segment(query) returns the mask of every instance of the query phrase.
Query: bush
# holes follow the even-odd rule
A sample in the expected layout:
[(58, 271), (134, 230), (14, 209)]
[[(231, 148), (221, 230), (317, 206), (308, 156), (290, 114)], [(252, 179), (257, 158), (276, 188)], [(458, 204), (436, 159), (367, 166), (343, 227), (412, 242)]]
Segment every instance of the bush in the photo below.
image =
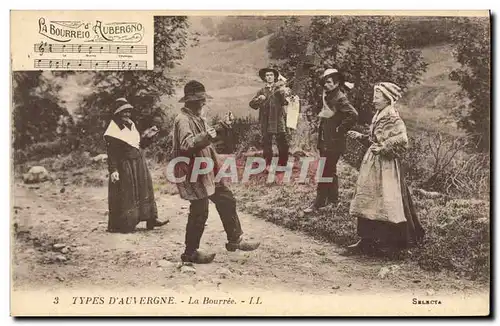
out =
[[(61, 135), (59, 128), (72, 126), (72, 121), (67, 110), (59, 105), (59, 100), (57, 97), (58, 88), (53, 81), (40, 71), (17, 71), (13, 73), (13, 124), (12, 129), (13, 137), (13, 148), (16, 150), (24, 150), (28, 147), (38, 142), (55, 142)], [(54, 74), (49, 71), (48, 75)]]
[(256, 149), (261, 148), (261, 135), (260, 126), (257, 120), (249, 116), (249, 117), (235, 119), (232, 129), (232, 134), (234, 138), (234, 152), (238, 155), (247, 151), (252, 148), (252, 147)]
[(490, 145), (490, 111), (491, 101), (490, 97), (491, 63), (491, 39), (490, 22), (488, 18), (464, 18), (461, 24), (454, 28), (451, 33), (454, 46), (454, 55), (461, 66), (460, 68), (455, 70), (450, 73), (450, 79), (458, 82), (462, 89), (461, 97), (470, 99), (469, 103), (458, 106), (454, 111), (455, 115), (458, 119), (458, 125), (465, 130), (478, 141), (475, 148), (485, 152), (489, 151)]
[(79, 147), (79, 141), (74, 137), (67, 137), (69, 138), (59, 139), (54, 141), (42, 142), (36, 143), (31, 145), (24, 149), (19, 149), (14, 151), (14, 164), (21, 164), (28, 161), (35, 161), (40, 160), (46, 158), (69, 153)]
[(398, 17), (396, 20), (396, 31), (402, 47), (407, 48), (420, 48), (448, 43), (451, 41), (451, 35), (450, 31), (459, 24), (459, 19), (456, 17), (409, 17)]
[(489, 206), (488, 202), (473, 200), (454, 199), (443, 205), (437, 205), (431, 200), (423, 200), (417, 204), (422, 207), (420, 214), (426, 233), (426, 239), (418, 254), (418, 262), (421, 267), (428, 270), (436, 270), (449, 269), (458, 272), (461, 276), (465, 276), (471, 279), (489, 280), (490, 242), (490, 235)]
[(407, 179), (422, 188), (443, 193), (447, 195), (471, 198), (485, 198), (489, 196), (490, 162), (489, 154), (468, 153), (470, 137), (455, 137), (447, 136), (439, 132), (423, 132), (410, 137), (410, 147), (403, 160), (403, 166)]
[(172, 138), (173, 124), (175, 117), (173, 114), (168, 115), (166, 114), (162, 119), (155, 123), (160, 130), (157, 136), (156, 135), (151, 144), (145, 148), (145, 153), (147, 157), (152, 159), (156, 162), (163, 162), (167, 161), (171, 159), (172, 151)]

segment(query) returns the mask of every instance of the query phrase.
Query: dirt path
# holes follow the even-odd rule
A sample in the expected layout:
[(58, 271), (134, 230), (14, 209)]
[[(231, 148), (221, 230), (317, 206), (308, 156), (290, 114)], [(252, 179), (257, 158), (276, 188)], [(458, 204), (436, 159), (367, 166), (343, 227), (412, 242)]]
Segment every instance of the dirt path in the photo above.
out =
[[(14, 286), (18, 289), (36, 288), (42, 285), (55, 288), (75, 288), (92, 286), (104, 288), (147, 286), (184, 291), (204, 289), (209, 290), (217, 289), (248, 288), (277, 291), (284, 289), (307, 293), (345, 293), (361, 291), (365, 293), (376, 293), (382, 291), (392, 291), (427, 294), (437, 292), (457, 293), (476, 292), (480, 290), (471, 282), (450, 278), (443, 274), (428, 273), (409, 265), (400, 265), (395, 273), (390, 273), (383, 279), (379, 274), (381, 268), (395, 264), (377, 259), (341, 256), (337, 246), (312, 240), (303, 234), (293, 232), (247, 214), (241, 213), (242, 224), (246, 233), (261, 240), (262, 244), (258, 251), (250, 253), (229, 253), (224, 248), (225, 234), (215, 209), (211, 205), (209, 220), (202, 242), (202, 248), (213, 250), (218, 254), (213, 264), (194, 266), (196, 273), (179, 269), (180, 255), (183, 249), (184, 230), (189, 203), (176, 196), (158, 194), (157, 202), (161, 218), (170, 218), (170, 223), (159, 229), (147, 231), (142, 223), (135, 234), (110, 234), (106, 232), (107, 220), (107, 187), (87, 188), (72, 186), (65, 187), (65, 193), (60, 192), (61, 187), (50, 183), (29, 186), (17, 183), (14, 187), (15, 222), (17, 231), (13, 258)], [(68, 252), (64, 254), (53, 250), (54, 243), (62, 243), (68, 246)]]

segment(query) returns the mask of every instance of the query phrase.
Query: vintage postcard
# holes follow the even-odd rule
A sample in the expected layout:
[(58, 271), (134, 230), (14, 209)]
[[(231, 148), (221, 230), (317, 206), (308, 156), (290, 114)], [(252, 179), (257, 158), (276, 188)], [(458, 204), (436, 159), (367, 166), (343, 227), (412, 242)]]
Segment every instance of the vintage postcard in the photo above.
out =
[(11, 11), (11, 313), (12, 317), (37, 316), (490, 316), (491, 248), (490, 199), (491, 20), (489, 11), (107, 11)]

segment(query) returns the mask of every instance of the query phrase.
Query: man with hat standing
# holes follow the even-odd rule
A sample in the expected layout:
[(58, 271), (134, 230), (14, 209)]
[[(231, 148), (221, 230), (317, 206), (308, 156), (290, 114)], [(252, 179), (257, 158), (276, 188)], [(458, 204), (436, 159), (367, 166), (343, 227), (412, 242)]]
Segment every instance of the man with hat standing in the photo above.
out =
[(268, 170), (273, 156), (272, 145), (273, 136), (275, 138), (279, 153), (279, 159), (278, 164), (283, 166), (287, 164), (289, 152), (289, 147), (286, 130), (286, 113), (283, 107), (288, 104), (285, 98), (288, 89), (278, 82), (280, 75), (276, 69), (268, 68), (264, 68), (259, 71), (260, 78), (266, 83), (265, 87), (259, 90), (249, 104), (252, 109), (259, 110), (259, 119), (262, 135), (263, 154)]
[[(251, 251), (257, 249), (261, 243), (243, 239), (243, 233), (236, 208), (236, 200), (230, 190), (221, 182), (216, 182), (215, 177), (218, 166), (217, 154), (212, 144), (217, 135), (217, 131), (200, 116), (207, 99), (212, 98), (206, 93), (204, 85), (197, 81), (193, 80), (184, 85), (184, 97), (179, 101), (185, 104), (174, 121), (173, 140), (173, 150), (174, 158), (182, 158), (187, 159), (174, 165), (174, 177), (181, 181), (175, 182), (182, 198), (190, 201), (190, 209), (186, 228), (185, 243), (185, 250), (181, 257), (182, 262), (203, 263), (209, 263), (213, 261), (216, 253), (205, 253), (199, 249), (201, 239), (209, 211), (209, 199), (214, 203), (221, 219), (228, 241), (225, 248), (229, 251)], [(213, 168), (206, 174), (196, 174), (194, 181), (192, 176), (195, 169), (202, 168), (195, 166), (195, 158), (205, 158), (213, 163)]]
[(318, 147), (321, 159), (324, 160), (323, 178), (332, 178), (331, 182), (318, 182), (317, 187), (317, 195), (313, 204), (304, 210), (305, 213), (311, 213), (329, 204), (337, 205), (338, 201), (338, 190), (337, 163), (340, 157), (345, 150), (346, 134), (357, 122), (358, 114), (354, 107), (350, 103), (345, 92), (353, 87), (353, 84), (346, 82), (344, 76), (336, 69), (326, 69), (321, 79), (321, 83), (323, 87), (322, 102), (322, 107), (321, 111), (318, 115), (320, 122), (318, 138)]

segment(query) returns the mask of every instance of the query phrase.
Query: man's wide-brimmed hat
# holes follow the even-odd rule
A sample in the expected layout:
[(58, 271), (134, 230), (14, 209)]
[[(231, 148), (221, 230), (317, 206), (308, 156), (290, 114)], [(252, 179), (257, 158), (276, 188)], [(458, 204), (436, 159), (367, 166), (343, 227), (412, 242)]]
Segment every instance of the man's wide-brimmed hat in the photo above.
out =
[(325, 70), (321, 78), (321, 81), (324, 82), (328, 77), (332, 77), (336, 75), (341, 81), (344, 79), (344, 75), (339, 71), (336, 69), (330, 68)]
[(132, 110), (134, 107), (128, 102), (126, 98), (119, 98), (115, 100), (115, 108), (114, 115), (115, 115), (126, 110)]
[(181, 102), (185, 102), (198, 101), (206, 99), (212, 99), (212, 97), (206, 93), (206, 92), (205, 88), (203, 84), (195, 80), (191, 80), (185, 85), (184, 90), (184, 96), (178, 101)]
[(331, 68), (325, 70), (321, 78), (321, 83), (324, 84), (326, 80), (330, 77), (337, 76), (338, 78), (339, 83), (342, 84), (349, 89), (351, 89), (354, 87), (354, 83), (347, 82), (346, 83), (344, 74), (339, 71), (339, 70)]
[(259, 70), (259, 74), (260, 78), (264, 81), (266, 81), (265, 76), (267, 72), (271, 72), (273, 73), (275, 77), (275, 81), (277, 81), (280, 75), (280, 74), (277, 69), (266, 67), (268, 68), (263, 68)]

